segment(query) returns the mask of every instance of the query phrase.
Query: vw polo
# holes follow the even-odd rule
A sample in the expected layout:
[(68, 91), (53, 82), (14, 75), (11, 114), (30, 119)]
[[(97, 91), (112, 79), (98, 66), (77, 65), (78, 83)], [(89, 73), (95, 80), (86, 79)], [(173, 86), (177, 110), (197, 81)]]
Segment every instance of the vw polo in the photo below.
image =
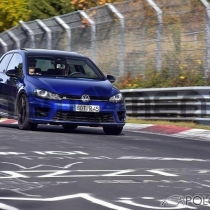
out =
[(35, 130), (39, 124), (61, 125), (66, 130), (70, 130), (75, 129), (79, 126), (103, 127), (105, 134), (116, 135), (120, 134), (125, 123), (126, 113), (126, 108), (123, 96), (118, 89), (111, 84), (115, 81), (114, 77), (110, 75), (105, 76), (92, 60), (87, 57), (77, 53), (53, 50), (35, 49), (18, 49), (7, 52), (0, 59), (0, 117), (4, 117), (17, 119), (18, 123), (19, 129), (24, 130), (28, 129)]

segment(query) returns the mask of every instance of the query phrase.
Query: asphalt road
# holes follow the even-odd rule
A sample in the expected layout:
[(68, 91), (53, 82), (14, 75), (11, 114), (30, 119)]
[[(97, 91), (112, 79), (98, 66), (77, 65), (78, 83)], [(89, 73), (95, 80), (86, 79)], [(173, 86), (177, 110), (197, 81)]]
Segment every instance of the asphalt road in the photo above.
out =
[(39, 126), (37, 131), (19, 131), (16, 125), (0, 125), (0, 209), (9, 210), (104, 210), (112, 209), (121, 210), (148, 209), (210, 209), (210, 203), (210, 155), (210, 142), (175, 138), (165, 136), (124, 131), (120, 136), (105, 136), (101, 128), (80, 128), (67, 134), (60, 126)]

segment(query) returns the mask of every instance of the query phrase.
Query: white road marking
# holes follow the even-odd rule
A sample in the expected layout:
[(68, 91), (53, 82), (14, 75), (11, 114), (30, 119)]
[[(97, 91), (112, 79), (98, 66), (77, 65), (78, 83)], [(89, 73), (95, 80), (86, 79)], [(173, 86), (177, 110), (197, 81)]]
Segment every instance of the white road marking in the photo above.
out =
[(101, 176), (120, 176), (120, 174), (131, 173), (131, 172), (135, 172), (137, 170), (129, 169), (127, 170), (123, 170), (112, 173), (103, 175)]
[(194, 183), (200, 185), (204, 187), (210, 188), (210, 185), (202, 184), (201, 183), (192, 181), (192, 183)]
[(171, 161), (185, 161), (189, 162), (193, 161), (200, 162), (210, 162), (210, 159), (202, 159), (186, 158), (181, 158), (165, 157), (150, 157), (134, 156), (123, 156), (116, 159), (124, 159), (128, 160), (126, 159), (130, 160), (128, 159), (135, 160), (156, 160)]
[(65, 174), (69, 172), (67, 169), (66, 171), (64, 170), (60, 171), (58, 171), (48, 174), (40, 176), (37, 177), (41, 178), (52, 177), (66, 177), (64, 176), (57, 176), (60, 175)]
[(199, 170), (199, 172), (197, 173), (201, 174), (210, 173), (210, 170)]
[(88, 155), (90, 154), (80, 151), (74, 151), (70, 152), (64, 151), (31, 151), (34, 153), (42, 155), (61, 155), (59, 156), (66, 155), (73, 155), (77, 154), (84, 155)]
[(169, 188), (169, 186), (159, 185), (156, 187), (165, 188)]
[(18, 190), (10, 190), (19, 194), (20, 194), (30, 197), (42, 197), (39, 195), (33, 195), (22, 192)]
[(69, 168), (73, 165), (81, 163), (84, 163), (82, 162), (78, 162), (69, 164), (63, 167), (59, 166), (50, 165), (46, 165), (42, 164), (31, 167), (28, 167), (28, 168), (21, 165), (15, 163), (5, 162), (0, 162), (2, 163), (14, 165), (20, 167), (18, 168), (27, 169), (31, 169), (43, 167), (52, 167), (64, 169)]
[(183, 191), (188, 191), (192, 189), (193, 188), (183, 187), (172, 187), (175, 189), (183, 189)]
[(8, 175), (11, 175), (9, 176), (0, 176), (1, 180), (3, 177), (3, 179), (7, 178), (6, 179), (21, 178), (30, 178), (27, 176), (23, 175), (18, 172), (10, 171), (1, 171), (4, 173)]
[[(105, 177), (103, 176), (110, 177), (114, 177), (118, 176), (125, 177), (139, 177), (146, 176), (146, 177), (150, 176), (150, 177), (155, 175), (146, 175), (142, 174), (126, 175), (121, 173), (127, 173), (132, 172), (137, 170), (23, 170), (21, 171), (0, 171), (2, 174), (3, 172), (3, 176), (0, 176), (0, 179), (22, 178), (38, 177), (39, 178), (50, 178), (57, 177), (55, 178), (62, 177)], [(114, 172), (112, 173), (108, 173), (107, 175), (107, 172)], [(72, 175), (73, 172), (77, 173)], [(89, 174), (87, 173), (92, 172), (92, 174)], [(31, 176), (30, 175), (30, 174), (36, 174)], [(87, 174), (84, 174), (83, 172), (86, 172)], [(98, 171), (101, 174), (97, 174)], [(40, 173), (43, 173), (43, 175), (40, 175)], [(23, 174), (27, 174), (28, 175), (23, 175)], [(81, 172), (83, 173), (81, 174), (79, 173)], [(96, 174), (93, 173), (97, 172), (96, 173)]]
[(0, 155), (23, 155), (27, 153), (14, 152), (0, 152)]
[[(30, 198), (12, 197), (0, 197), (0, 199), (4, 200), (8, 200), (25, 201), (41, 201), (48, 202), (59, 201), (71, 199), (78, 198), (82, 198), (96, 204), (107, 207), (108, 208), (118, 210), (132, 210), (130, 209), (113, 204), (93, 197), (88, 194), (84, 193), (78, 193), (80, 194), (75, 194), (71, 195), (61, 196), (49, 198)], [(5, 209), (8, 210), (18, 210), (16, 209)]]
[(176, 177), (180, 175), (172, 174), (167, 172), (161, 171), (165, 169), (153, 169), (151, 170), (146, 170), (149, 172), (154, 173), (165, 176)]
[(97, 159), (104, 159), (102, 160), (107, 159), (114, 159), (109, 157), (104, 156), (100, 156), (98, 157), (78, 157), (81, 159), (89, 160), (94, 159), (92, 160)]
[[(106, 159), (125, 160), (147, 160), (170, 161), (174, 161), (193, 162), (210, 162), (210, 159), (204, 159), (186, 158), (166, 157), (155, 157), (135, 156), (123, 156), (115, 158), (111, 157), (101, 156), (95, 157), (89, 156), (85, 156), (90, 154), (80, 151), (73, 151), (69, 152), (61, 151), (29, 151), (32, 153), (38, 154), (41, 156), (32, 156), (27, 155), (28, 153), (16, 152), (0, 152), (0, 155), (5, 155), (9, 157), (7, 158), (14, 158), (9, 156), (11, 156), (14, 155), (20, 158), (22, 158), (30, 160), (37, 158), (38, 159), (75, 159), (72, 155), (80, 154), (81, 155), (86, 155), (82, 157), (77, 157), (77, 159), (97, 159)], [(22, 156), (25, 155), (26, 155), (28, 156)]]
[(101, 184), (116, 184), (121, 183), (126, 184), (130, 184), (143, 183), (139, 181), (138, 183), (138, 181), (130, 180), (96, 180), (93, 182)]
[(186, 183), (190, 184), (191, 182), (192, 181), (180, 180), (144, 180), (141, 182), (146, 183), (162, 183), (169, 184), (182, 183)]
[(20, 210), (16, 208), (2, 203), (0, 203), (0, 209), (5, 210)]

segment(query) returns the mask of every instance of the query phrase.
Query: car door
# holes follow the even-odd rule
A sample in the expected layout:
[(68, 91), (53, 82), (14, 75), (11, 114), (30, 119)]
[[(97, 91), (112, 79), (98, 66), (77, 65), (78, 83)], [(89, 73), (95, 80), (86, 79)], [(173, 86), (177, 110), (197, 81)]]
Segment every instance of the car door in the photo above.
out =
[(9, 63), (13, 55), (13, 53), (10, 53), (3, 56), (2, 57), (0, 61), (0, 117), (7, 117), (8, 115), (8, 96), (6, 90), (5, 82), (7, 78), (6, 74), (5, 73), (7, 69)]
[(9, 117), (15, 118), (15, 103), (18, 90), (22, 85), (22, 80), (23, 74), (22, 76), (23, 70), (23, 59), (21, 54), (19, 53), (14, 53), (14, 54), (11, 59), (7, 68), (6, 72), (9, 70), (17, 70), (18, 74), (17, 77), (8, 77), (5, 72), (5, 76), (6, 80), (4, 82), (6, 94), (8, 95), (7, 100), (8, 109), (8, 113)]

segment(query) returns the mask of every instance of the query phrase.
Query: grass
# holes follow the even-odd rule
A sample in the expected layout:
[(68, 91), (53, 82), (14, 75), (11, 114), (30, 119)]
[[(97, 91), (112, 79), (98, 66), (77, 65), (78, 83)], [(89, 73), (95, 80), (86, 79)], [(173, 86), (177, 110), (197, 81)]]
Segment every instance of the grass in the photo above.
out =
[(127, 123), (144, 124), (151, 124), (166, 125), (179, 126), (183, 127), (192, 128), (201, 129), (210, 130), (210, 126), (201, 125), (196, 123), (196, 122), (188, 121), (182, 122), (184, 121), (172, 121), (156, 120), (146, 120), (138, 118), (131, 117), (127, 117), (126, 122)]

